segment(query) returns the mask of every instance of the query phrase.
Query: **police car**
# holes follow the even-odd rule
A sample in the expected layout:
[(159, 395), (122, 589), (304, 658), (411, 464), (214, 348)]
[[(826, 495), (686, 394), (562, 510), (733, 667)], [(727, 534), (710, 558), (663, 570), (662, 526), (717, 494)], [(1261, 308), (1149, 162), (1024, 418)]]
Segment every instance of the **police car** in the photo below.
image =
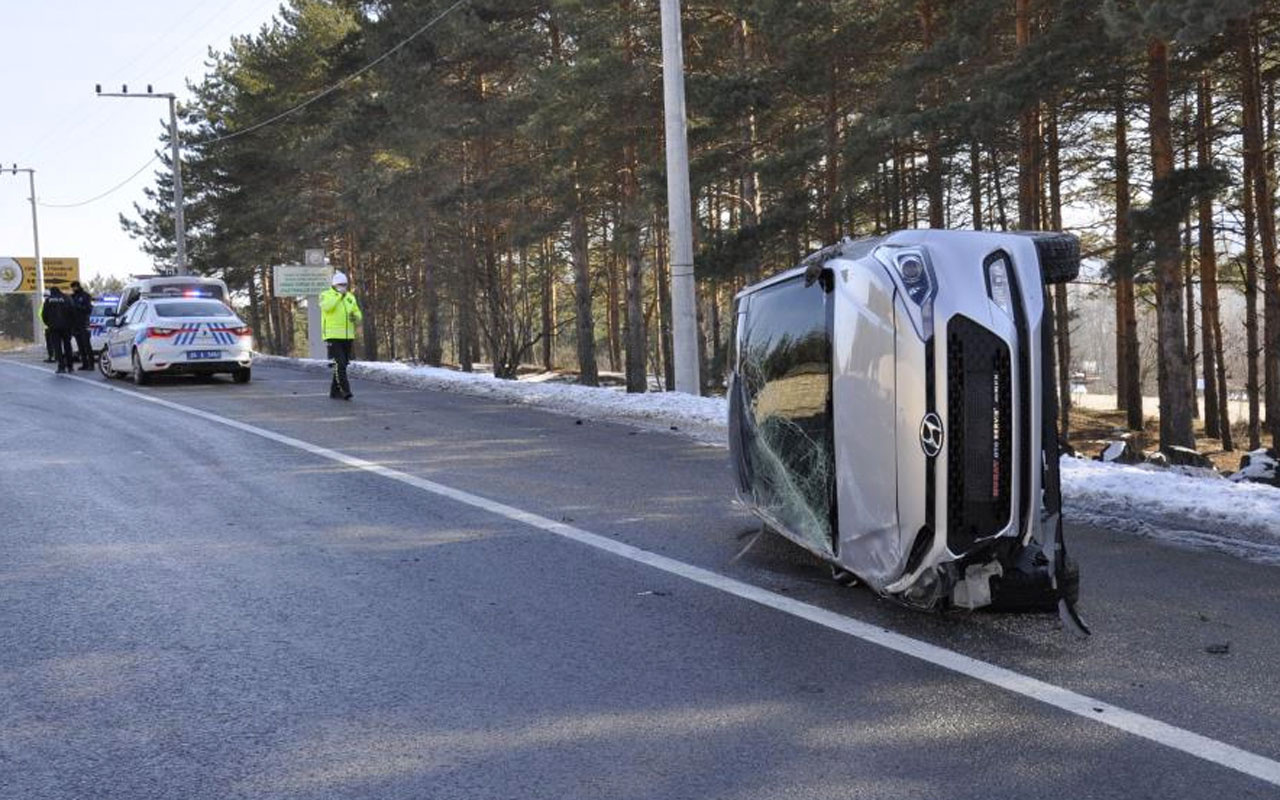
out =
[(251, 329), (229, 308), (219, 300), (199, 297), (146, 296), (131, 305), (123, 317), (112, 318), (107, 327), (107, 341), (99, 362), (101, 372), (106, 378), (130, 376), (135, 384), (144, 385), (157, 373), (208, 374), (229, 373), (237, 384), (250, 381), (253, 342)]
[(103, 296), (94, 300), (89, 321), (89, 330), (92, 352), (100, 354), (106, 346), (108, 329), (107, 322), (109, 318), (114, 316), (120, 298), (116, 296)]

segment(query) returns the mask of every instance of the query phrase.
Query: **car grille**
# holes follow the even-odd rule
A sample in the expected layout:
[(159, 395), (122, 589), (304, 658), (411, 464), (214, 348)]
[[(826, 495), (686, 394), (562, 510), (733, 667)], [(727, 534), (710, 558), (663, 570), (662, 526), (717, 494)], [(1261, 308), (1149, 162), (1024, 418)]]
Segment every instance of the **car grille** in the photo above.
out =
[(947, 539), (949, 550), (958, 555), (968, 552), (978, 540), (998, 534), (1009, 523), (1012, 470), (1011, 447), (1012, 435), (1010, 351), (1003, 340), (979, 324), (958, 315), (948, 322), (947, 341), (948, 442), (947, 447)]

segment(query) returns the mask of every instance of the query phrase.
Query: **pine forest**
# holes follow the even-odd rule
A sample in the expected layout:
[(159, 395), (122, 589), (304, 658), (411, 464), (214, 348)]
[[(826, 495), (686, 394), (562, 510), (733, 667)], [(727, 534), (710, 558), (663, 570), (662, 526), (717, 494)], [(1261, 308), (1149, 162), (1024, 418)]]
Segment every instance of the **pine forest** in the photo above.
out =
[[(1070, 231), (1080, 237), (1086, 265), (1078, 281), (1054, 291), (1062, 426), (1069, 426), (1077, 387), (1110, 393), (1132, 429), (1143, 426), (1142, 395), (1159, 396), (1161, 445), (1195, 446), (1196, 427), (1226, 450), (1280, 442), (1280, 274), (1276, 269), (1277, 85), (1280, 80), (1280, 1), (1213, 0), (684, 0), (682, 11), (701, 372), (706, 393), (723, 392), (735, 291), (834, 241), (909, 228)], [(673, 371), (659, 2), (647, 0), (289, 0), (270, 25), (209, 54), (206, 73), (181, 109), (188, 251), (195, 272), (222, 277), (243, 298), (262, 351), (301, 355), (306, 311), (292, 299), (273, 297), (271, 266), (297, 262), (304, 247), (321, 247), (350, 278), (365, 310), (358, 357), (488, 370), (510, 379), (524, 369), (562, 370), (584, 385), (613, 380), (633, 392), (669, 389)], [(161, 266), (175, 259), (168, 160), (142, 204), (120, 221)], [(156, 146), (167, 159), (167, 125)]]

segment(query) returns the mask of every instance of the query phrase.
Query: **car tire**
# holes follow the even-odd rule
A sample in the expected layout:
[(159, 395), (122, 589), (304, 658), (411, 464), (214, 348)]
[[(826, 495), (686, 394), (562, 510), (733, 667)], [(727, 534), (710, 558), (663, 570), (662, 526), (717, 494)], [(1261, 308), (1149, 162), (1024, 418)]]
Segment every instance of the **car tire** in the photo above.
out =
[(118, 376), (118, 373), (111, 369), (108, 349), (104, 346), (98, 355), (98, 363), (99, 371), (105, 379), (110, 379)]
[(132, 354), (132, 380), (135, 385), (140, 386), (144, 386), (150, 383), (151, 377), (142, 367), (142, 363), (137, 351), (135, 349)]
[(232, 375), (233, 382), (239, 384), (245, 384), (250, 382), (251, 378), (251, 368), (240, 368), (233, 370)]
[(1080, 268), (1080, 241), (1075, 235), (1057, 233), (1035, 235), (1035, 243), (1040, 263), (1043, 282), (1048, 285), (1067, 283), (1075, 280), (1078, 276)]

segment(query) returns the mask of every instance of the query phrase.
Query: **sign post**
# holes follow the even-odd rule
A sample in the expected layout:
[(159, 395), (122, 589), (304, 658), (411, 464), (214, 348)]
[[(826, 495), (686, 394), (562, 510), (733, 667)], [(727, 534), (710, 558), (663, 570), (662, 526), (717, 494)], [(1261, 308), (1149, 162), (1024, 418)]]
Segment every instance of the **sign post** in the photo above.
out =
[(329, 287), (333, 269), (327, 265), (323, 249), (306, 249), (304, 264), (278, 265), (273, 268), (273, 280), (274, 294), (279, 297), (305, 298), (307, 302), (308, 356), (314, 359), (325, 359), (327, 355), (323, 339), (319, 295)]
[(36, 258), (0, 256), (0, 294), (15, 293), (30, 293), (33, 315), (33, 338), (37, 344), (43, 341), (43, 324), (40, 318), (44, 289), (55, 286), (69, 293), (71, 282), (80, 280), (79, 258), (39, 258), (38, 249)]

